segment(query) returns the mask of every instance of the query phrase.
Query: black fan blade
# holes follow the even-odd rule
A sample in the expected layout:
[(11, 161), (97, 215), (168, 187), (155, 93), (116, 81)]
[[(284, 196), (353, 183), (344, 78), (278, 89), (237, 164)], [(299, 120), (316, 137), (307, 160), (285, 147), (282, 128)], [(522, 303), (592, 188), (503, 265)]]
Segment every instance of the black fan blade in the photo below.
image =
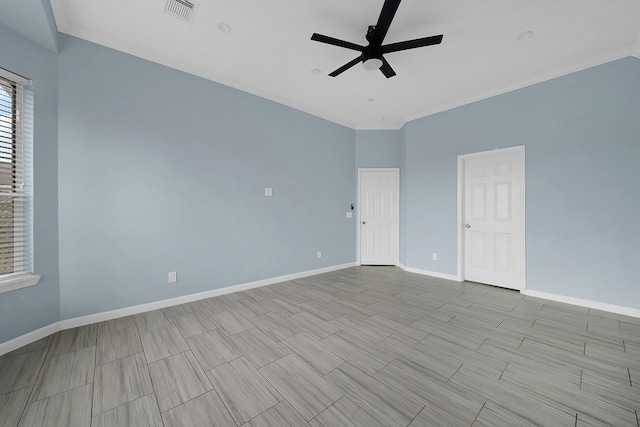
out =
[(331, 37), (319, 34), (318, 33), (314, 33), (311, 38), (311, 40), (333, 45), (349, 49), (355, 50), (360, 52), (365, 48), (359, 45)]
[(389, 78), (395, 76), (396, 74), (395, 72), (383, 56), (382, 61), (384, 62), (380, 68), (380, 71), (384, 74), (386, 78)]
[(362, 55), (358, 57), (339, 68), (329, 74), (329, 76), (334, 77), (338, 76), (338, 75), (352, 67), (358, 63), (362, 61)]
[(399, 6), (401, 0), (385, 0), (381, 12), (370, 41), (371, 45), (381, 46), (383, 42)]
[(439, 35), (437, 36), (433, 36), (411, 40), (395, 43), (389, 44), (382, 47), (382, 53), (388, 53), (421, 47), (440, 44), (443, 38), (443, 35)]

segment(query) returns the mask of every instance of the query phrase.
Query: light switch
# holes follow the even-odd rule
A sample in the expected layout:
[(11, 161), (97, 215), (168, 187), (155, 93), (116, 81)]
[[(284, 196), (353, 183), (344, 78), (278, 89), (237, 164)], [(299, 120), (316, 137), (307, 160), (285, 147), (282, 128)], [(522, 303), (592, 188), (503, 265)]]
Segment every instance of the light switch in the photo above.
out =
[(264, 194), (266, 196), (272, 196), (272, 188), (268, 187), (265, 187)]
[(353, 213), (351, 211), (347, 211), (346, 214), (346, 218), (350, 218), (349, 219), (353, 217)]

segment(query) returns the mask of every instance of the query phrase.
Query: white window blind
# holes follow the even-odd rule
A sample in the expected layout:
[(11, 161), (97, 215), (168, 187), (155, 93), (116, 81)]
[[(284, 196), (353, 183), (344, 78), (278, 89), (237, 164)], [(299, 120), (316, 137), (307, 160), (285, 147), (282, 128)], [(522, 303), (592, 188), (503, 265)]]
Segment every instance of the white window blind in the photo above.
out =
[(0, 291), (6, 291), (37, 283), (37, 279), (33, 281), (33, 262), (32, 208), (33, 202), (32, 189), (33, 95), (29, 87), (30, 81), (0, 68)]

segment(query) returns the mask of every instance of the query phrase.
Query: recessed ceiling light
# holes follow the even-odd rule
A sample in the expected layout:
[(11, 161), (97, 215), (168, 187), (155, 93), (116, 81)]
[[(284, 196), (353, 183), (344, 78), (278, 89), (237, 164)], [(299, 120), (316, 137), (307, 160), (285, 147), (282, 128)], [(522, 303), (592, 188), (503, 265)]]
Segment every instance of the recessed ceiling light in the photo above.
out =
[(232, 29), (231, 28), (227, 23), (219, 23), (218, 26), (219, 30), (224, 33), (230, 33)]
[(517, 36), (517, 38), (518, 40), (523, 41), (528, 39), (532, 37), (533, 36), (533, 32), (531, 31), (525, 31), (521, 33)]
[(321, 74), (321, 70), (316, 68), (312, 69), (311, 70), (311, 74), (313, 75), (317, 75)]
[(381, 117), (378, 118), (378, 121), (384, 121), (385, 119), (385, 118), (381, 116)]

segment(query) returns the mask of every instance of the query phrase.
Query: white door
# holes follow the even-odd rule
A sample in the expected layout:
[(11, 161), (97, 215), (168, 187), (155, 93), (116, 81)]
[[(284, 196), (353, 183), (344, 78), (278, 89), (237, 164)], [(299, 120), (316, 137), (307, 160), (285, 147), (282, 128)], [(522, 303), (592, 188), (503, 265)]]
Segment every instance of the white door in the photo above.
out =
[(361, 170), (359, 172), (359, 193), (360, 201), (359, 205), (360, 235), (360, 265), (396, 265), (398, 261), (399, 232), (398, 219), (398, 194), (399, 174), (397, 169)]
[(521, 290), (525, 288), (524, 271), (525, 250), (524, 241), (524, 147), (513, 148), (462, 156), (464, 179), (463, 223), (464, 243), (464, 280)]

